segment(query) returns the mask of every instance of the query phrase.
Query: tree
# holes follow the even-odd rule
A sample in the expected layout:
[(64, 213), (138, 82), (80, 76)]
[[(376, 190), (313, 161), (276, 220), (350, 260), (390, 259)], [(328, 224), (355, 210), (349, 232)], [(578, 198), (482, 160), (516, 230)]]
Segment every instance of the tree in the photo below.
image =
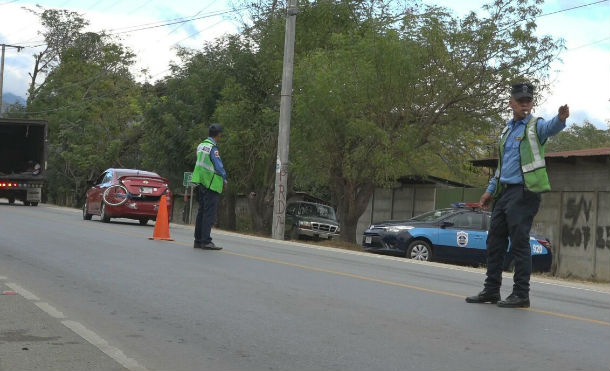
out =
[[(86, 180), (91, 179), (107, 167), (135, 164), (132, 141), (137, 141), (139, 108), (137, 101), (139, 90), (129, 70), (133, 60), (133, 54), (103, 34), (89, 33), (70, 34), (70, 42), (66, 41), (54, 60), (52, 69), (48, 70), (44, 81), (36, 89), (36, 94), (31, 96), (27, 108), (27, 115), (46, 118), (49, 122), (48, 195), (54, 202), (74, 206), (81, 204)], [(71, 26), (67, 24), (80, 15), (72, 15), (61, 22), (46, 24), (57, 29), (49, 29), (44, 33), (54, 35)]]
[(462, 19), (454, 18), (442, 9), (433, 6), (397, 15), (391, 8), (360, 8), (357, 26), (347, 32), (333, 33), (330, 44), (311, 53), (296, 65), (295, 102), (296, 119), (293, 132), (298, 144), (292, 146), (300, 179), (329, 185), (332, 202), (338, 206), (343, 239), (352, 242), (356, 241), (356, 225), (375, 187), (384, 185), (402, 175), (437, 172), (460, 173), (462, 167), (453, 165), (457, 159), (469, 157), (502, 122), (500, 118), (506, 104), (507, 89), (513, 81), (524, 78), (544, 84), (548, 68), (561, 44), (548, 37), (534, 37), (535, 22), (529, 20), (540, 12), (536, 1), (498, 1), (486, 7), (490, 15), (481, 19), (473, 12)]
[(32, 72), (29, 73), (30, 79), (27, 102), (28, 106), (33, 101), (37, 94), (44, 84), (46, 79), (39, 83), (39, 79), (50, 72), (61, 63), (61, 58), (62, 54), (67, 48), (71, 47), (78, 38), (82, 31), (89, 23), (80, 14), (63, 9), (43, 9), (40, 5), (36, 5), (38, 10), (29, 10), (39, 17), (44, 31), (38, 33), (45, 37), (44, 49), (40, 52), (34, 55), (35, 64)]
[(582, 125), (572, 125), (557, 135), (550, 138), (547, 144), (546, 149), (547, 152), (557, 152), (593, 148), (606, 147), (610, 146), (610, 129), (605, 130), (599, 129), (586, 120)]

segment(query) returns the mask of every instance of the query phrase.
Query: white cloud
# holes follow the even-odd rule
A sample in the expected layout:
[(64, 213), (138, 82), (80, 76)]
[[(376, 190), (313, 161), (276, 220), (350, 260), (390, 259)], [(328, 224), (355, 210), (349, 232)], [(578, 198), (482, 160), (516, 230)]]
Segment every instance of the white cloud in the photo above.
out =
[[(134, 52), (136, 56), (136, 63), (133, 69), (134, 74), (141, 78), (140, 70), (145, 69), (152, 75), (154, 80), (162, 78), (168, 73), (167, 69), (172, 61), (177, 61), (175, 47), (177, 43), (183, 46), (197, 48), (201, 47), (205, 41), (209, 41), (228, 33), (234, 32), (238, 28), (224, 16), (216, 16), (190, 22), (188, 27), (180, 27), (173, 25), (117, 35), (120, 41)], [(74, 8), (69, 10), (83, 13), (84, 17), (90, 22), (89, 30), (93, 31), (118, 29), (128, 26), (148, 24), (160, 21), (164, 19), (181, 17), (179, 13), (170, 14), (166, 8), (151, 8), (144, 14), (122, 14), (120, 7), (112, 7), (113, 14), (100, 11)], [(42, 38), (36, 33), (42, 29), (37, 17), (20, 7), (7, 5), (0, 11), (0, 22), (3, 31), (0, 35), (0, 42), (11, 43), (21, 43), (28, 46), (35, 45)], [(11, 59), (6, 58), (5, 69), (4, 91), (24, 96), (27, 90), (28, 82), (28, 74), (33, 68), (33, 59), (32, 55), (37, 49), (28, 48), (20, 53), (10, 52)], [(188, 17), (194, 15), (196, 11), (186, 13)], [(215, 11), (211, 8), (200, 15)], [(34, 5), (24, 5), (32, 10)], [(199, 34), (189, 37), (200, 30)]]

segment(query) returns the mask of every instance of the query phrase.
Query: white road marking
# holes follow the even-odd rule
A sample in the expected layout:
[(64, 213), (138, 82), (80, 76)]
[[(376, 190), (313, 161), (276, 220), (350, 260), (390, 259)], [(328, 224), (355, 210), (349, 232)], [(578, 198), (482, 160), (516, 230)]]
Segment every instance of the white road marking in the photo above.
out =
[(109, 343), (94, 332), (90, 330), (77, 321), (65, 320), (60, 322), (83, 338), (109, 356), (126, 368), (132, 371), (148, 371), (145, 367), (141, 365), (135, 360), (126, 356), (121, 350), (109, 344)]
[(42, 310), (52, 317), (59, 319), (64, 319), (66, 318), (64, 314), (49, 304), (45, 302), (35, 302), (36, 305)]
[(26, 299), (32, 301), (42, 310), (53, 318), (60, 319), (62, 324), (110, 357), (123, 366), (131, 371), (148, 371), (148, 369), (141, 365), (135, 360), (126, 356), (121, 350), (111, 345), (105, 340), (93, 331), (78, 322), (66, 319), (66, 316), (60, 311), (46, 302), (42, 302), (37, 296), (16, 283), (11, 282), (5, 284)]
[(6, 285), (19, 294), (25, 298), (32, 301), (40, 301), (40, 299), (35, 295), (29, 291), (25, 289), (19, 285), (11, 282), (12, 283), (6, 283)]

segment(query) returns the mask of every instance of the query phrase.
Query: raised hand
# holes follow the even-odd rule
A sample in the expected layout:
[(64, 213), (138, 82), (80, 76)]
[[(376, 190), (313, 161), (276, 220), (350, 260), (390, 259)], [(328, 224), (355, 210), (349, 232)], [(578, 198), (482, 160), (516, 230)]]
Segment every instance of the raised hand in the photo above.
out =
[(558, 110), (558, 114), (559, 118), (561, 121), (565, 121), (569, 116), (569, 108), (567, 104), (566, 105), (560, 106)]

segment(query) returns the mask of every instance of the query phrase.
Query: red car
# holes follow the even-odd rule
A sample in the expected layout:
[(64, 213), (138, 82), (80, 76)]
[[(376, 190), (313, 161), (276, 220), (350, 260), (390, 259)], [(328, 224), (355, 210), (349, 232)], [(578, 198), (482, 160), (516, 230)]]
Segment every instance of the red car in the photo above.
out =
[(90, 221), (93, 215), (99, 215), (102, 222), (109, 222), (111, 218), (125, 218), (139, 220), (141, 225), (147, 224), (149, 220), (156, 220), (161, 196), (166, 194), (168, 213), (171, 217), (172, 196), (169, 186), (168, 180), (153, 172), (129, 169), (115, 169), (111, 168), (102, 173), (94, 182), (92, 186), (86, 193), (85, 202), (83, 206), (83, 219)]

